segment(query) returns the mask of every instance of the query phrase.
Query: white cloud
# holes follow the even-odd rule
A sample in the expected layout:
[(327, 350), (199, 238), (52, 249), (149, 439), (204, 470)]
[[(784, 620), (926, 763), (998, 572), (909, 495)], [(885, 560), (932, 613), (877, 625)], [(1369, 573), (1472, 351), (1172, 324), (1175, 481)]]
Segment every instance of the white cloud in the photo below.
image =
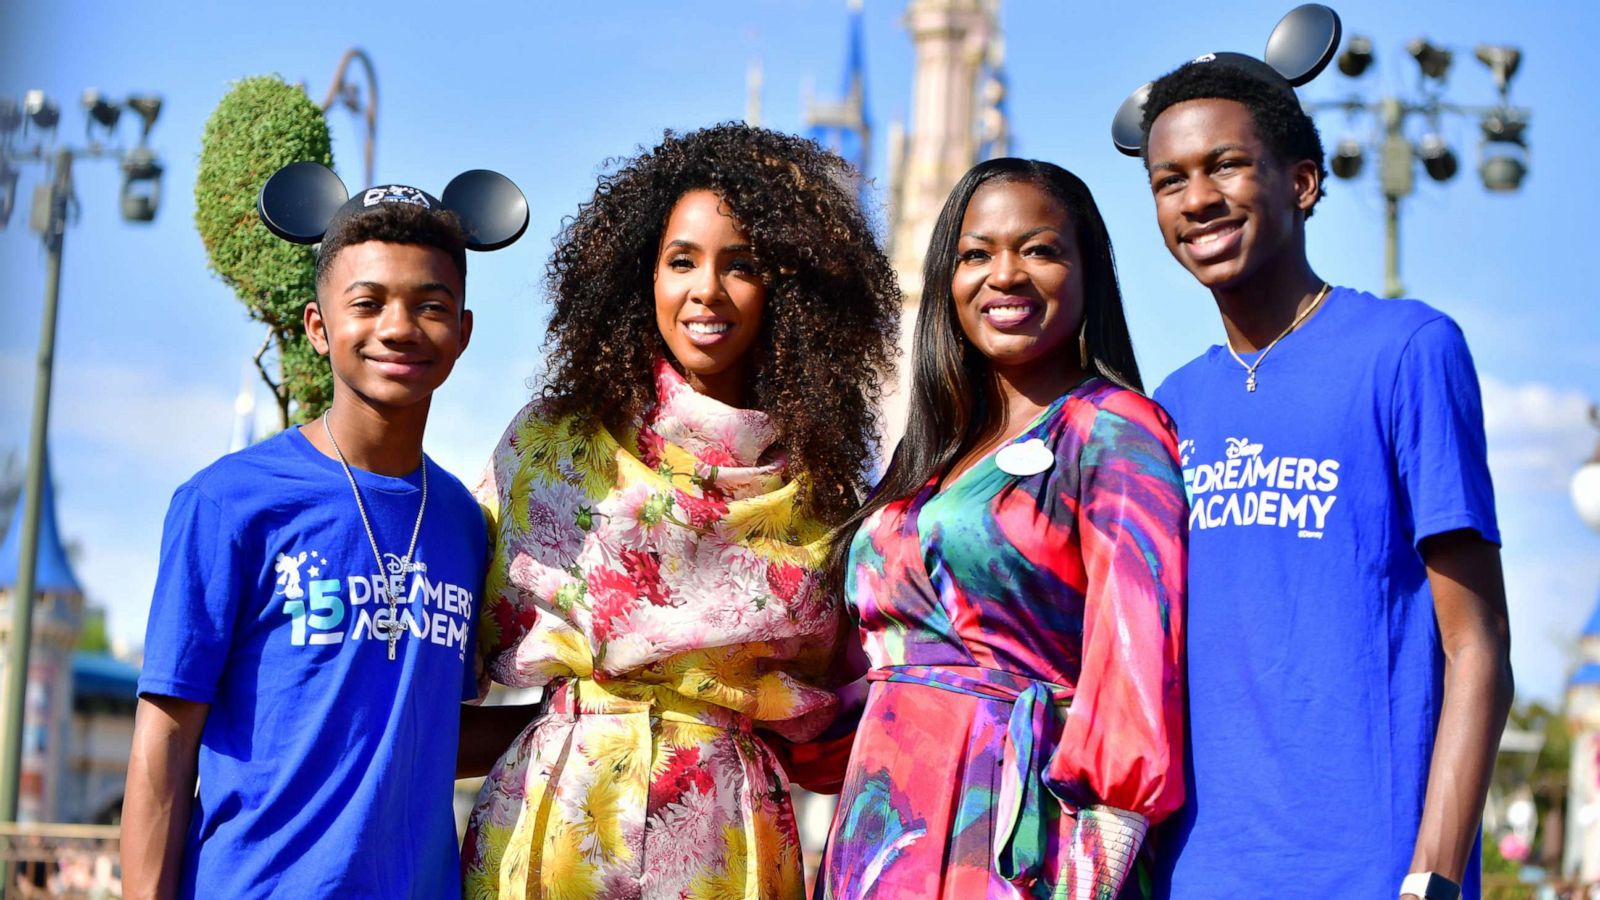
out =
[(1511, 384), (1489, 375), (1482, 375), (1481, 384), (1491, 469), (1501, 493), (1524, 489), (1565, 491), (1575, 470), (1589, 457), (1600, 434), (1588, 422), (1589, 399), (1580, 391), (1534, 382)]

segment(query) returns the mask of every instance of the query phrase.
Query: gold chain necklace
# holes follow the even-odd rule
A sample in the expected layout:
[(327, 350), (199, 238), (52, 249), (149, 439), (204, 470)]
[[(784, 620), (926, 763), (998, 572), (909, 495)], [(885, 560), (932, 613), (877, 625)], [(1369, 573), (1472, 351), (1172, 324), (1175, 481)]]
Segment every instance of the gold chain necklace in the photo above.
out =
[(408, 549), (405, 556), (400, 560), (398, 573), (391, 574), (387, 572), (359, 490), (351, 469), (328, 424), (328, 413), (322, 417), (325, 434), (334, 449), (352, 490), (378, 569), (379, 576), (385, 578), (388, 619), (380, 626), (375, 616), (373, 629), (388, 641), (388, 660), (395, 660), (398, 641), (406, 629), (398, 616), (399, 595), (405, 591), (406, 576), (411, 570), (411, 565), (426, 507), (428, 492), (427, 460), (424, 455), (422, 463), (421, 502)]
[(1247, 372), (1246, 387), (1248, 392), (1256, 392), (1256, 371), (1271, 350), (1285, 337), (1297, 328), (1318, 306), (1331, 290), (1331, 285), (1325, 282), (1309, 306), (1292, 321), (1289, 326), (1261, 350), (1254, 363), (1247, 363), (1232, 346), (1231, 339), (1225, 338), (1227, 349), (1232, 356)]

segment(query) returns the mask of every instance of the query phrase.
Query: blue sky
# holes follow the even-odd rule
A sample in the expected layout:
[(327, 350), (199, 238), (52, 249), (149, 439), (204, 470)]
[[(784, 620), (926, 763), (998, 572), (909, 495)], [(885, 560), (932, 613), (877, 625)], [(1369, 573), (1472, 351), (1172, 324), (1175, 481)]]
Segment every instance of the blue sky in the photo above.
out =
[[(603, 161), (654, 142), (662, 132), (743, 117), (746, 68), (757, 58), (765, 68), (764, 125), (801, 130), (803, 85), (833, 90), (844, 62), (844, 0), (575, 4), (49, 2), (0, 0), (0, 95), (41, 87), (66, 104), (61, 135), (81, 136), (80, 91), (159, 92), (167, 101), (152, 141), (168, 167), (161, 217), (148, 227), (122, 224), (117, 211), (118, 172), (111, 162), (84, 162), (77, 171), (82, 217), (67, 234), (51, 437), (62, 530), (82, 545), (79, 575), (119, 639), (136, 643), (143, 632), (165, 505), (176, 485), (227, 449), (242, 368), (263, 337), (231, 294), (210, 275), (193, 224), (193, 177), (203, 123), (234, 78), (276, 72), (322, 96), (342, 51), (359, 44), (375, 59), (381, 92), (377, 178), (437, 190), (464, 168), (493, 167), (517, 180), (531, 200), (528, 236), (509, 250), (474, 258), (469, 293), (480, 322), (474, 343), (436, 402), (427, 447), (437, 460), (471, 482), (539, 367), (546, 308), (539, 282), (554, 230), (590, 192)], [(1585, 530), (1567, 499), (1568, 478), (1596, 441), (1582, 416), (1589, 398), (1600, 399), (1600, 320), (1589, 259), (1590, 139), (1600, 114), (1593, 40), (1600, 37), (1600, 8), (1578, 0), (1508, 3), (1354, 0), (1337, 4), (1348, 32), (1373, 36), (1379, 63), (1356, 85), (1331, 70), (1302, 93), (1315, 98), (1413, 91), (1416, 71), (1402, 45), (1419, 34), (1457, 50), (1448, 96), (1460, 103), (1489, 102), (1494, 89), (1470, 49), (1481, 40), (1520, 45), (1526, 55), (1512, 97), (1532, 109), (1532, 171), (1519, 194), (1491, 197), (1476, 183), (1476, 123), (1450, 120), (1443, 131), (1463, 158), (1463, 173), (1445, 188), (1422, 180), (1403, 217), (1403, 272), (1408, 291), (1456, 316), (1470, 340), (1481, 371), (1505, 544), (1519, 689), (1525, 696), (1558, 696), (1575, 636), (1600, 593), (1600, 537)], [(1137, 5), (1007, 0), (1003, 14), (1016, 153), (1066, 164), (1095, 189), (1117, 248), (1133, 332), (1148, 384), (1220, 339), (1213, 303), (1161, 247), (1141, 170), (1111, 148), (1106, 123), (1129, 89), (1187, 59), (1210, 50), (1258, 51), (1287, 4), (1249, 1), (1211, 9), (1160, 0)], [(25, 446), (44, 275), (43, 250), (26, 226), (26, 202), (0, 234), (0, 453)], [(1334, 181), (1308, 232), (1312, 261), (1334, 283), (1382, 287), (1381, 201), (1371, 175), (1356, 183)], [(899, 0), (866, 0), (868, 87), (879, 136), (909, 109), (911, 50)], [(333, 119), (336, 163), (352, 189), (360, 178), (360, 138), (350, 115)], [(1373, 127), (1320, 117), (1326, 143)], [(23, 200), (41, 177), (36, 166), (23, 174)]]

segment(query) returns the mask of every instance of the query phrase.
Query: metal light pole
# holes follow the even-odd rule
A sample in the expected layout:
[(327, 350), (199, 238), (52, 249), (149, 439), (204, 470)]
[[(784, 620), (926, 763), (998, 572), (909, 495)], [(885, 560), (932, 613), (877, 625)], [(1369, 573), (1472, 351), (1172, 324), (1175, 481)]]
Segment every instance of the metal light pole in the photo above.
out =
[[(326, 115), (337, 102), (362, 119), (365, 126), (364, 157), (364, 186), (374, 185), (374, 170), (378, 93), (374, 66), (364, 51), (358, 48), (350, 48), (344, 53), (338, 64), (328, 93), (320, 105)], [(347, 70), (352, 61), (358, 62), (366, 76), (367, 90), (364, 103), (359, 86), (347, 79)]]
[[(1493, 193), (1517, 191), (1528, 170), (1526, 132), (1530, 110), (1509, 105), (1509, 87), (1521, 61), (1521, 51), (1507, 46), (1479, 45), (1474, 54), (1490, 71), (1500, 95), (1498, 104), (1469, 106), (1452, 103), (1443, 98), (1444, 85), (1454, 53), (1418, 37), (1407, 44), (1407, 51), (1420, 68), (1416, 97), (1387, 96), (1373, 102), (1355, 94), (1343, 99), (1308, 102), (1310, 112), (1343, 111), (1349, 121), (1372, 116), (1382, 128), (1370, 145), (1377, 155), (1379, 188), (1385, 204), (1385, 296), (1401, 297), (1405, 291), (1400, 278), (1400, 202), (1415, 192), (1415, 165), (1420, 161), (1429, 178), (1442, 183), (1450, 180), (1458, 173), (1459, 160), (1439, 132), (1444, 116), (1455, 115), (1479, 119), (1479, 174), (1485, 188)], [(1348, 136), (1338, 140), (1328, 164), (1334, 176), (1352, 180), (1360, 175), (1368, 148), (1360, 139)], [(1357, 34), (1349, 38), (1337, 61), (1341, 73), (1356, 79), (1371, 67), (1374, 57), (1372, 40)], [(1426, 121), (1427, 131), (1414, 140), (1405, 126), (1414, 117)]]
[[(83, 95), (90, 139), (83, 147), (58, 146), (51, 148), (60, 110), (40, 91), (30, 91), (20, 110), (10, 98), (0, 98), (0, 177), (0, 229), (5, 226), (14, 196), (17, 176), (13, 164), (44, 163), (49, 166), (50, 180), (35, 189), (29, 225), (42, 236), (47, 255), (46, 283), (30, 433), (17, 580), (11, 602), (11, 626), (3, 691), (4, 713), (0, 744), (0, 824), (17, 821), (24, 720), (40, 520), (44, 489), (46, 444), (64, 234), (76, 201), (73, 194), (72, 166), (77, 157), (98, 158), (120, 156), (123, 174), (122, 213), (130, 221), (152, 221), (158, 204), (162, 167), (145, 143), (162, 105), (157, 97), (129, 97), (125, 104), (144, 120), (139, 145), (119, 154), (92, 138), (97, 125), (108, 133), (114, 129), (122, 108), (91, 90)], [(29, 126), (36, 132), (48, 132), (49, 140), (39, 137), (28, 147), (16, 146), (19, 134), (26, 140)], [(10, 889), (8, 872), (0, 892)]]

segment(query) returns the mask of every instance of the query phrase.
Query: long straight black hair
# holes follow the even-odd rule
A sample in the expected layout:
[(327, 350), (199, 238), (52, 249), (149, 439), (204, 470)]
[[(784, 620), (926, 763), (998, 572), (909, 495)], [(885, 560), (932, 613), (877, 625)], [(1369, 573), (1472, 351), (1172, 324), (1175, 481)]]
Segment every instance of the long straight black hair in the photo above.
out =
[[(1089, 188), (1075, 174), (1049, 162), (1001, 157), (983, 162), (970, 169), (951, 191), (935, 224), (925, 260), (922, 296), (913, 339), (913, 369), (906, 430), (882, 479), (866, 504), (841, 525), (831, 548), (825, 585), (842, 597), (850, 545), (863, 520), (891, 502), (915, 493), (1002, 424), (991, 365), (966, 336), (958, 320), (952, 290), (962, 223), (971, 197), (985, 183), (1018, 182), (1035, 185), (1058, 200), (1068, 212), (1084, 270), (1084, 330), (1090, 371), (1122, 386), (1144, 392), (1124, 312), (1109, 235)], [(1078, 341), (1068, 341), (1058, 352), (1079, 354)]]

